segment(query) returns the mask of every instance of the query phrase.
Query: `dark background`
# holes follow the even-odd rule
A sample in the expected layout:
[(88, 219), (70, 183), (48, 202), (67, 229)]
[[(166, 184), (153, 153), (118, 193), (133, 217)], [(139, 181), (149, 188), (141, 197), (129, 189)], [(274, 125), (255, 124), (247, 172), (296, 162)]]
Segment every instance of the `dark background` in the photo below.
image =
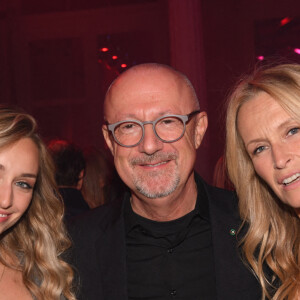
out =
[[(295, 47), (300, 49), (300, 0), (124, 0), (0, 0), (0, 102), (16, 104), (35, 116), (39, 123), (42, 134), (46, 141), (53, 138), (62, 138), (71, 140), (83, 147), (93, 145), (101, 148), (105, 148), (101, 130), (103, 97), (110, 82), (123, 70), (120, 64), (132, 65), (145, 62), (156, 62), (168, 64), (187, 74), (196, 88), (202, 109), (207, 111), (209, 116), (209, 128), (198, 155), (196, 168), (204, 178), (211, 182), (214, 165), (224, 149), (224, 104), (229, 91), (240, 76), (253, 68), (259, 61), (258, 56), (264, 56), (265, 60), (283, 58), (298, 62), (300, 55), (294, 52)], [(100, 51), (104, 47), (109, 48), (107, 52)], [(116, 55), (119, 59), (113, 60), (111, 55)]]

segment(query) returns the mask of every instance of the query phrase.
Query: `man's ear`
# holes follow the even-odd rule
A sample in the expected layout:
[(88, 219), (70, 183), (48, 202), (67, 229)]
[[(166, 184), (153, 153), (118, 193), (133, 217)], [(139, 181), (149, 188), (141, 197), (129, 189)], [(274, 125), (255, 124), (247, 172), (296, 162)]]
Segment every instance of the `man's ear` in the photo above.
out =
[(194, 138), (195, 144), (195, 148), (198, 149), (202, 141), (208, 125), (208, 121), (207, 114), (206, 112), (200, 112), (196, 117), (195, 135)]
[(103, 125), (102, 127), (102, 131), (105, 141), (113, 156), (114, 156), (114, 145), (110, 134), (106, 126), (107, 125)]

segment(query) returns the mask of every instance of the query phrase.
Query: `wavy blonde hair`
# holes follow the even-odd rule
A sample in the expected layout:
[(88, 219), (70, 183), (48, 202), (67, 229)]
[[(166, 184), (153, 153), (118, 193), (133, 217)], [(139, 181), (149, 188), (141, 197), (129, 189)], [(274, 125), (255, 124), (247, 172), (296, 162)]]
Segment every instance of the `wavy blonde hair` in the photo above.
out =
[(0, 262), (10, 267), (22, 271), (24, 284), (32, 294), (38, 299), (48, 300), (61, 299), (61, 294), (67, 299), (74, 300), (75, 298), (72, 288), (73, 272), (71, 267), (60, 258), (63, 253), (70, 245), (63, 222), (63, 204), (58, 195), (54, 177), (54, 167), (50, 156), (44, 144), (36, 131), (37, 128), (35, 120), (29, 115), (16, 108), (5, 106), (0, 106), (0, 150), (14, 143), (23, 138), (29, 138), (37, 145), (39, 152), (39, 168), (37, 180), (34, 189), (30, 206), (17, 224), (3, 233), (0, 237)]
[(300, 121), (300, 65), (294, 64), (284, 64), (276, 66), (267, 67), (256, 70), (253, 74), (242, 79), (238, 84), (229, 98), (226, 124), (227, 128), (226, 159), (229, 177), (235, 186), (239, 199), (239, 207), (241, 216), (243, 220), (243, 228), (247, 231), (241, 241), (244, 257), (260, 282), (263, 292), (262, 299), (284, 300), (282, 299), (299, 299), (300, 273), (300, 220), (296, 214), (295, 210), (281, 202), (268, 186), (256, 173), (238, 130), (237, 121), (239, 110), (242, 105), (262, 92), (269, 94), (286, 112)]

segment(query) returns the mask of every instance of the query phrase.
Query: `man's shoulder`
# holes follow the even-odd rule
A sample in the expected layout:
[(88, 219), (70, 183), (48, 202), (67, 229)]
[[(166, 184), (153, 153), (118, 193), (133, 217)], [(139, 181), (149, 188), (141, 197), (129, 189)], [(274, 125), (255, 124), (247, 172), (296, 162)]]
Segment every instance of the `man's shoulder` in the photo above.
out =
[(217, 211), (221, 212), (222, 214), (226, 214), (232, 216), (238, 217), (238, 199), (236, 193), (233, 191), (227, 190), (212, 186), (207, 183), (196, 173), (195, 174), (195, 179), (198, 186), (201, 185), (203, 189), (204, 189), (207, 196), (210, 209), (211, 213), (213, 213)]
[(207, 185), (207, 189), (210, 196), (214, 203), (218, 203), (218, 205), (220, 205), (225, 209), (236, 209), (238, 204), (238, 199), (236, 193), (233, 191), (228, 190), (216, 187), (209, 185)]
[(209, 197), (210, 196), (216, 198), (225, 200), (228, 199), (234, 199), (234, 201), (237, 201), (237, 197), (235, 192), (233, 191), (228, 190), (216, 187), (209, 184), (197, 173), (195, 171), (195, 179), (197, 186), (202, 185), (203, 187), (206, 191)]
[(197, 174), (194, 180), (205, 190), (208, 200), (212, 238), (216, 276), (219, 294), (220, 299), (261, 299), (261, 290), (258, 282), (253, 274), (244, 264), (241, 258), (238, 242), (244, 233), (239, 231), (241, 224), (238, 207), (238, 199), (235, 192), (215, 187), (209, 185)]
[(67, 224), (68, 230), (71, 236), (75, 239), (79, 238), (80, 240), (82, 236), (88, 237), (86, 236), (94, 236), (95, 232), (99, 232), (104, 230), (104, 229), (120, 219), (122, 215), (122, 204), (124, 200), (124, 197), (121, 197), (111, 202), (98, 207), (91, 210), (74, 219)]

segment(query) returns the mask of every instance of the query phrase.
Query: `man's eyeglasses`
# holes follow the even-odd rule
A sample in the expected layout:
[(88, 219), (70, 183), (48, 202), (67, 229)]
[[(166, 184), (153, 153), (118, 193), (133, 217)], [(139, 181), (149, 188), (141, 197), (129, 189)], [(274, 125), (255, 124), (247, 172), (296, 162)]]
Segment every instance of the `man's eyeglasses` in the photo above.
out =
[(115, 141), (120, 145), (124, 147), (133, 147), (137, 145), (142, 142), (145, 133), (144, 126), (148, 124), (152, 124), (155, 135), (162, 141), (166, 143), (170, 143), (174, 142), (178, 140), (185, 134), (186, 124), (192, 117), (200, 112), (200, 110), (196, 110), (186, 115), (166, 115), (159, 118), (153, 121), (149, 121), (141, 122), (137, 120), (128, 120), (122, 121), (112, 124), (107, 124), (108, 131), (111, 131)]

